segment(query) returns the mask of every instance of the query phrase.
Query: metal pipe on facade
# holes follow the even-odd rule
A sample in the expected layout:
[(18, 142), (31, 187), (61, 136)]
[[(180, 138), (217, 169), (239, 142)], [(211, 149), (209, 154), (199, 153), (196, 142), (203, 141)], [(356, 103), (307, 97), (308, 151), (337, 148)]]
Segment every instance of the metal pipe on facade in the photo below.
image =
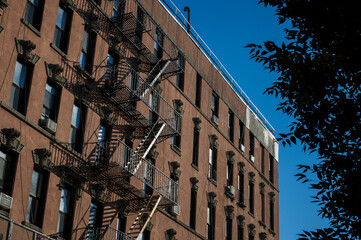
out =
[(190, 33), (190, 9), (187, 5), (185, 8), (184, 6), (184, 11), (187, 11), (188, 16), (187, 17), (187, 26), (186, 29), (187, 27), (187, 32)]

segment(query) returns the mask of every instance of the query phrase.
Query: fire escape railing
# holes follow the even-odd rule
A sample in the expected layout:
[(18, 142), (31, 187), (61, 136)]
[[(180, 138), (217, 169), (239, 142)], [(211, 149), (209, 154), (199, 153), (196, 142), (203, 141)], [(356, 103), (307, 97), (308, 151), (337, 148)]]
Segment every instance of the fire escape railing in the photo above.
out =
[[(115, 66), (113, 74), (106, 73), (105, 78), (115, 78), (116, 80), (110, 87), (115, 89), (116, 93), (113, 98), (120, 104), (129, 103), (140, 100), (148, 107), (148, 109), (157, 114), (172, 130), (176, 134), (180, 134), (180, 127), (182, 116), (149, 84), (133, 69), (127, 63), (123, 62), (123, 64)], [(125, 67), (130, 70), (130, 74), (123, 75), (123, 71), (124, 65), (128, 65)], [(137, 83), (135, 86), (131, 86), (132, 77), (137, 79), (132, 81)]]
[(148, 160), (144, 159), (130, 148), (124, 143), (118, 139), (116, 149), (112, 159), (111, 158), (110, 163), (115, 162), (119, 166), (123, 168), (130, 173), (139, 180), (147, 185), (174, 204), (177, 204), (178, 200), (178, 183), (173, 180), (157, 168)]

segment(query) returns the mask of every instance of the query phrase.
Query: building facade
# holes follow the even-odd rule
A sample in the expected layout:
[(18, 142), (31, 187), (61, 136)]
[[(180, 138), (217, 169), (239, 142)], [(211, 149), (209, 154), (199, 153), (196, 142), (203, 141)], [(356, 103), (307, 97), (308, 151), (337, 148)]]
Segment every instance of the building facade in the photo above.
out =
[(214, 57), (209, 55), (191, 27), (185, 23), (171, 0), (0, 0), (0, 230), (0, 239), (191, 239), (230, 240), (279, 239), (278, 143), (269, 124), (256, 107), (248, 102), (232, 79), (220, 69)]

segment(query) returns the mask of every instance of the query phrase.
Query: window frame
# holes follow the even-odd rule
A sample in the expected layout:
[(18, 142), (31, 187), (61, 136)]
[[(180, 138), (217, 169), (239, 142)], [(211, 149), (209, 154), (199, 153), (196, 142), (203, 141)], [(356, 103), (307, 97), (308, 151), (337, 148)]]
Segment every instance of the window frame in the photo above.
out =
[(197, 72), (196, 83), (196, 89), (195, 104), (200, 110), (201, 108), (201, 98), (202, 82), (202, 78), (200, 74), (198, 73)]
[(249, 203), (248, 201), (249, 207), (249, 212), (254, 215), (255, 211), (254, 206), (254, 184), (252, 180), (249, 180), (248, 191), (248, 195)]
[[(41, 116), (41, 119), (48, 119), (48, 118), (54, 121), (55, 122), (57, 122), (59, 108), (60, 104), (61, 92), (62, 88), (57, 84), (53, 82), (50, 80), (49, 79), (46, 83), (45, 90), (43, 105)], [(53, 106), (51, 109), (50, 107), (45, 105), (46, 95), (47, 97), (47, 92), (49, 92), (49, 95), (53, 96)], [(55, 94), (51, 94), (47, 89), (47, 85), (55, 90)], [(48, 110), (49, 112), (49, 114), (48, 115), (44, 114), (44, 109)]]
[(177, 63), (179, 67), (181, 70), (181, 72), (176, 75), (176, 85), (180, 90), (184, 91), (184, 81), (185, 77), (184, 73), (185, 69), (185, 59), (184, 55), (180, 52), (178, 52), (178, 56)]
[(189, 227), (195, 230), (196, 228), (196, 222), (197, 202), (197, 191), (193, 190), (191, 190), (190, 207), (190, 220)]
[(215, 93), (215, 91), (212, 91), (211, 104), (211, 120), (214, 122), (213, 118), (216, 117), (218, 120), (219, 110), (219, 98), (218, 94)]
[(193, 135), (193, 143), (192, 160), (192, 164), (197, 167), (198, 167), (199, 155), (199, 145), (200, 131), (196, 128), (194, 128)]
[[(39, 168), (35, 166), (32, 173), (32, 177), (30, 187), (28, 202), (27, 211), (25, 217), (26, 221), (32, 224), (41, 228), (43, 224), (45, 209), (47, 190), (48, 187), (49, 173), (44, 171)], [(34, 173), (38, 173), (38, 177), (35, 184), (34, 182)], [(31, 193), (34, 186), (36, 193)], [(30, 216), (34, 213), (33, 217)]]
[(227, 120), (228, 126), (228, 137), (231, 142), (235, 141), (234, 140), (234, 114), (232, 110), (230, 109), (229, 108), (228, 115), (228, 122)]
[[(83, 144), (84, 131), (86, 122), (86, 108), (83, 104), (79, 104), (76, 100), (73, 105), (72, 119), (71, 124), (69, 138), (69, 146), (80, 153), (82, 152)], [(74, 109), (76, 106), (79, 110), (79, 126), (75, 126), (73, 125), (74, 113)], [(76, 119), (78, 119), (78, 116), (76, 116)], [(71, 141), (74, 140), (74, 142)]]
[(230, 217), (226, 217), (226, 221), (225, 234), (225, 240), (232, 240), (232, 226), (233, 222), (231, 218)]
[(36, 30), (40, 31), (41, 27), (43, 14), (44, 4), (44, 0), (38, 0), (38, 6), (37, 7), (33, 0), (27, 0), (25, 12), (24, 17), (24, 21), (34, 27)]
[(239, 122), (239, 136), (238, 147), (243, 153), (245, 149), (244, 142), (244, 138), (245, 128), (244, 124), (240, 119)]
[(212, 180), (217, 181), (217, 148), (211, 146), (209, 149), (209, 165), (208, 178)]
[[(9, 106), (21, 114), (26, 115), (27, 111), (28, 104), (32, 81), (33, 71), (34, 66), (23, 59), (19, 56), (16, 61), (12, 84), (11, 87), (10, 97), (9, 102)], [(15, 80), (18, 75), (22, 79)], [(21, 69), (18, 69), (18, 66), (21, 66)], [(16, 72), (20, 71), (20, 75)], [(22, 84), (24, 86), (18, 86)], [(22, 101), (25, 104), (21, 104)], [(23, 73), (23, 69), (25, 69), (24, 71)]]
[(85, 26), (83, 34), (83, 38), (81, 46), (80, 58), (79, 62), (79, 66), (84, 70), (91, 75), (92, 73), (93, 66), (94, 56), (95, 51), (94, 50), (96, 46), (96, 34), (90, 27), (86, 26)]
[[(0, 191), (1, 192), (9, 196), (12, 196), (15, 182), (15, 178), (17, 165), (18, 161), (18, 154), (13, 153), (3, 148), (0, 148), (0, 159), (4, 159), (4, 163), (2, 169), (3, 167), (3, 173), (0, 172), (2, 176), (2, 180), (3, 182)], [(10, 159), (5, 159), (1, 156), (2, 154), (9, 158)]]
[[(68, 186), (66, 186), (61, 189), (61, 199), (59, 205), (59, 210), (57, 228), (57, 234), (61, 237), (66, 239), (70, 239), (71, 238), (72, 224), (73, 224), (74, 210), (75, 191), (72, 187)], [(67, 193), (66, 200), (65, 204), (67, 208), (67, 212), (66, 212), (62, 209), (62, 205), (63, 191), (67, 190)], [(62, 232), (60, 232), (59, 225), (59, 224), (62, 220), (62, 224), (64, 227)], [(61, 216), (65, 216), (62, 219)]]
[[(72, 19), (73, 11), (61, 2), (59, 4), (56, 21), (54, 34), (53, 41), (53, 45), (55, 46), (64, 53), (66, 54), (68, 50), (69, 41), (70, 37), (70, 32)], [(59, 12), (60, 8), (66, 15), (63, 30), (61, 26), (58, 26), (58, 22)], [(57, 36), (61, 36), (58, 39)]]

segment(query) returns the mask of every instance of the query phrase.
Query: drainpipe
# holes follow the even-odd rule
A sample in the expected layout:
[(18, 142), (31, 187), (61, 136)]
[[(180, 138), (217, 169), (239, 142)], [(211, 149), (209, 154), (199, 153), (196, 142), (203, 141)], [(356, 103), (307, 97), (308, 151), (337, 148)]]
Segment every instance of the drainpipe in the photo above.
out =
[(187, 19), (187, 24), (186, 29), (187, 27), (187, 32), (190, 33), (190, 9), (187, 5), (185, 8), (184, 6), (184, 11), (187, 11), (188, 16)]

